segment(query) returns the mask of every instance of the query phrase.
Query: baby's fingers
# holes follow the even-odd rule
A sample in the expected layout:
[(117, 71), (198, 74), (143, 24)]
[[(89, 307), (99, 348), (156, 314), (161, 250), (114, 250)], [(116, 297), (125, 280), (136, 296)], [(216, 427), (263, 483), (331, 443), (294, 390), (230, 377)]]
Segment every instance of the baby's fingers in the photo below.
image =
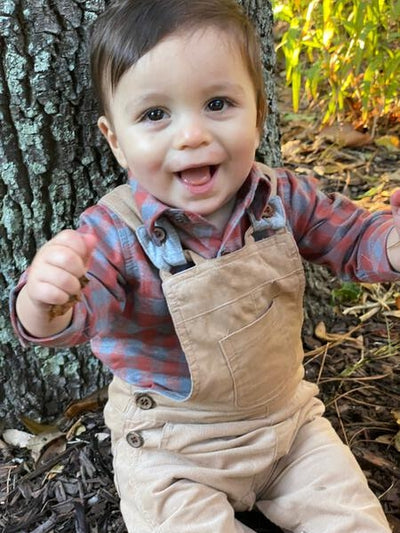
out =
[[(76, 294), (80, 292), (81, 286), (78, 275), (67, 271), (67, 270), (50, 264), (45, 266), (41, 272), (36, 273), (35, 279), (30, 281), (36, 281), (30, 285), (29, 290), (32, 297), (39, 300), (40, 299), (50, 305), (62, 304), (68, 300), (71, 295)], [(28, 279), (28, 285), (30, 280)]]
[(77, 232), (72, 230), (64, 230), (56, 236), (42, 248), (42, 252), (45, 257), (46, 261), (50, 264), (63, 269), (78, 277), (82, 276), (85, 272), (87, 260), (92, 252), (93, 248), (90, 244), (88, 246), (86, 238)]
[(400, 189), (396, 189), (392, 194), (390, 200), (392, 211), (394, 217), (398, 217), (400, 214)]

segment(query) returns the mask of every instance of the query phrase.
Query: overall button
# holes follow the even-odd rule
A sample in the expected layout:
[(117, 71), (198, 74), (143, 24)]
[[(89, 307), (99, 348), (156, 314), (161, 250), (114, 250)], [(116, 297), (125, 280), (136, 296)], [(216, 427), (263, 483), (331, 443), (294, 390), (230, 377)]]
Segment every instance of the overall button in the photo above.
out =
[(126, 435), (126, 439), (129, 445), (133, 447), (134, 448), (138, 448), (144, 445), (144, 440), (142, 436), (139, 432), (135, 431), (131, 431)]
[(147, 410), (151, 409), (155, 407), (155, 402), (152, 397), (147, 394), (143, 393), (145, 394), (141, 394), (136, 397), (136, 404), (139, 408), (143, 410)]

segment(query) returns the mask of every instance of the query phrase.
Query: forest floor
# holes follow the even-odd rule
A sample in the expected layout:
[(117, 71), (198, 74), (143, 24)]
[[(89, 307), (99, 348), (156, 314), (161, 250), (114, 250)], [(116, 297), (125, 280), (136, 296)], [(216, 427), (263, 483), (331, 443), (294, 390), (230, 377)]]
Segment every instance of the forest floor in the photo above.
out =
[[(327, 416), (358, 459), (372, 489), (380, 500), (395, 533), (400, 532), (400, 285), (386, 284), (341, 286), (337, 281), (332, 281), (332, 312), (326, 318), (322, 316), (312, 332), (304, 336), (306, 376), (320, 386), (320, 395), (327, 407)], [(69, 407), (56, 425), (44, 426), (25, 419), (26, 433), (37, 434), (26, 443), (27, 435), (8, 429), (0, 440), (0, 533), (45, 533), (49, 532), (80, 533), (126, 533), (118, 508), (118, 498), (113, 484), (109, 434), (104, 425), (101, 410), (107, 392), (99, 391), (95, 396)], [(388, 206), (390, 192), (400, 185), (400, 123), (377, 128), (373, 140), (366, 132), (357, 132), (350, 126), (336, 127), (321, 131), (316, 125), (316, 116), (306, 112), (295, 115), (289, 112), (282, 114), (282, 150), (285, 164), (297, 172), (316, 174), (325, 190), (342, 192), (372, 210)], [(239, 516), (256, 530), (271, 533), (280, 531), (254, 513)]]

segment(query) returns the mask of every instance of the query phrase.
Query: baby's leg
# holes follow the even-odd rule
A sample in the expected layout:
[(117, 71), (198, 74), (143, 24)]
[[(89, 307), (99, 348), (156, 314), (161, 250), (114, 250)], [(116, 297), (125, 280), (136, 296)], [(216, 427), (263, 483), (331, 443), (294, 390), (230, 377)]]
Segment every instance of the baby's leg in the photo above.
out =
[(390, 533), (391, 529), (388, 523), (378, 500), (369, 488), (364, 474), (348, 448), (342, 442), (326, 419), (318, 417), (303, 426), (298, 433), (289, 454), (279, 461), (273, 481), (257, 503), (257, 507), (273, 521), (282, 527), (297, 533)]
[(247, 533), (255, 531), (235, 519), (233, 509), (227, 499), (226, 495), (211, 488), (194, 482), (182, 479), (177, 479), (169, 485), (165, 485), (162, 491), (158, 491), (163, 482), (157, 475), (157, 469), (153, 470), (153, 486), (149, 475), (147, 483), (143, 484), (143, 479), (134, 483), (130, 482), (127, 486), (121, 483), (121, 476), (119, 476), (120, 507), (128, 533), (204, 533), (208, 532), (217, 533)]
[(138, 433), (130, 432), (131, 438), (122, 437), (114, 442), (114, 475), (120, 499), (121, 510), (128, 533), (246, 533), (254, 531), (235, 519), (234, 510), (225, 493), (210, 486), (205, 482), (197, 482), (190, 478), (195, 467), (183, 457), (176, 459), (167, 451), (160, 448), (163, 431), (161, 427), (143, 430), (139, 433), (144, 438), (144, 445), (132, 438)]

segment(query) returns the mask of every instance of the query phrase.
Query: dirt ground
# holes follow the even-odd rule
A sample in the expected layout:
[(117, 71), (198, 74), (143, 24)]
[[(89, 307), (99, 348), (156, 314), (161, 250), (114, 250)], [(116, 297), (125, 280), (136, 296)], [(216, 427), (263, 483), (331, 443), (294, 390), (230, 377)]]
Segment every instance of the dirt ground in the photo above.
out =
[[(359, 290), (352, 286), (342, 288), (336, 280), (332, 280), (332, 312), (304, 336), (306, 374), (308, 379), (319, 384), (327, 415), (343, 440), (348, 444), (357, 458), (373, 490), (380, 499), (395, 533), (400, 533), (400, 352), (400, 285), (365, 285)], [(100, 391), (96, 396), (71, 407), (55, 425), (45, 427), (26, 420), (27, 432), (39, 434), (28, 445), (7, 443), (5, 433), (0, 441), (0, 531), (4, 533), (41, 533), (54, 532), (99, 533), (126, 532), (117, 506), (118, 498), (113, 485), (109, 434), (103, 423), (101, 407), (105, 399), (105, 391)], [(371, 210), (387, 206), (390, 190), (400, 185), (400, 146), (396, 143), (400, 137), (400, 124), (389, 124), (371, 139), (367, 133), (344, 126), (320, 132), (315, 129), (315, 120), (306, 113), (298, 116), (287, 113), (282, 120), (284, 164), (297, 171), (317, 174), (324, 189), (339, 191), (359, 201)], [(273, 533), (280, 531), (254, 513), (239, 516), (258, 531)]]

